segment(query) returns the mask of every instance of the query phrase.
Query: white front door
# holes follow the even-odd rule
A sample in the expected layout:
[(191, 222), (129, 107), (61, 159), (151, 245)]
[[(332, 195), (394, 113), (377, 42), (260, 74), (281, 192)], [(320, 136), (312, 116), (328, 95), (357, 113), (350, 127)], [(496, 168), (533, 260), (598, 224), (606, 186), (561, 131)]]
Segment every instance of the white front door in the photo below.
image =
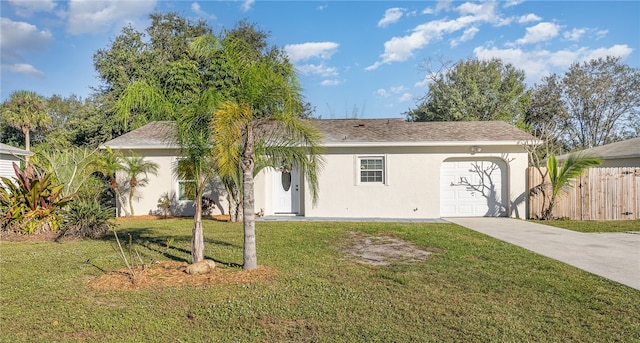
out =
[(274, 213), (279, 214), (296, 214), (299, 212), (300, 196), (300, 178), (297, 169), (293, 168), (277, 168), (274, 173)]

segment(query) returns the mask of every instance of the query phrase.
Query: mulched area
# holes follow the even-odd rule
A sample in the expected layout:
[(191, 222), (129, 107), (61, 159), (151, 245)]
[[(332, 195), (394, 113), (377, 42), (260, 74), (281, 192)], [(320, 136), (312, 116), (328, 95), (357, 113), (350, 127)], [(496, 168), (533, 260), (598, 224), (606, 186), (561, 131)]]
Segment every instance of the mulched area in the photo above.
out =
[(208, 287), (229, 284), (246, 285), (258, 282), (270, 280), (278, 274), (278, 270), (268, 266), (259, 266), (256, 270), (248, 271), (237, 268), (218, 266), (212, 271), (206, 274), (194, 275), (187, 274), (185, 270), (188, 264), (184, 262), (165, 261), (145, 266), (139, 266), (135, 268), (135, 278), (131, 277), (131, 272), (126, 268), (105, 274), (89, 281), (87, 287), (98, 290), (111, 291), (152, 289), (161, 289), (172, 287), (188, 286), (193, 287)]

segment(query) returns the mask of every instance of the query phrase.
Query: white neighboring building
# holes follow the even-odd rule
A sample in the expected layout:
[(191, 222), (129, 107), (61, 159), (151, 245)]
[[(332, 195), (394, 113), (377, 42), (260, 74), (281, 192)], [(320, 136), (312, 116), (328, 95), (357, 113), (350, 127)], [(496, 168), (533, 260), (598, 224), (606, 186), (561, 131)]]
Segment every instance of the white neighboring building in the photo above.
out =
[[(494, 216), (525, 217), (527, 193), (526, 176), (528, 155), (522, 144), (537, 142), (536, 138), (504, 122), (433, 122), (415, 123), (397, 119), (340, 119), (311, 121), (323, 134), (324, 155), (325, 165), (319, 176), (319, 201), (313, 205), (305, 182), (292, 167), (266, 169), (256, 176), (255, 211), (263, 210), (265, 215), (295, 215), (311, 217), (374, 218), (426, 218), (480, 216)], [(157, 200), (163, 194), (170, 194), (175, 204), (174, 213), (181, 215), (192, 215), (194, 206), (190, 200), (182, 200), (181, 184), (189, 180), (178, 180), (173, 173), (179, 150), (170, 138), (175, 127), (173, 122), (154, 122), (103, 144), (121, 151), (134, 151), (161, 165), (158, 176), (151, 178), (134, 205), (136, 215), (157, 211)], [(213, 180), (206, 195), (217, 202), (213, 214), (226, 213), (227, 206), (223, 188)]]
[(15, 161), (20, 167), (20, 161), (31, 154), (31, 153), (25, 150), (11, 146), (6, 144), (0, 143), (0, 176), (10, 178), (10, 179), (15, 177), (15, 172), (13, 168), (13, 164)]

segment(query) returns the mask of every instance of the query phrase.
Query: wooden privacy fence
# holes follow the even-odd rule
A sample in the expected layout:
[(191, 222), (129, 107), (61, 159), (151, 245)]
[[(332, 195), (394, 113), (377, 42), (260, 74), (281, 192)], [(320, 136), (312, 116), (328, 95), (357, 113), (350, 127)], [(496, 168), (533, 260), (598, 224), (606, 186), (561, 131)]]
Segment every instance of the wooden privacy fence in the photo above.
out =
[[(555, 208), (553, 212), (553, 217), (580, 220), (615, 220), (640, 219), (640, 168), (627, 167), (615, 168), (595, 167), (587, 170), (579, 179), (573, 182), (574, 187), (563, 193), (557, 198)], [(537, 218), (541, 216), (544, 198), (541, 193), (535, 194), (529, 193), (528, 218)], [(542, 183), (542, 177), (536, 167), (529, 167), (528, 172), (528, 188), (530, 189)], [(547, 168), (542, 168), (543, 173)]]

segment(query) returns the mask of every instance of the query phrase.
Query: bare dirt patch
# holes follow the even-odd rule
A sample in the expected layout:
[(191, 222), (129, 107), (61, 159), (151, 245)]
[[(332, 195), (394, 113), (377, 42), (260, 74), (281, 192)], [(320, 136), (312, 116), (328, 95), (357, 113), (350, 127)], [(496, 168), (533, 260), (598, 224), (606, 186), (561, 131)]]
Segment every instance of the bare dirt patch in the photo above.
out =
[(98, 290), (127, 290), (160, 289), (179, 286), (206, 287), (229, 284), (245, 285), (257, 282), (270, 280), (279, 273), (276, 269), (268, 266), (259, 266), (256, 270), (248, 271), (235, 268), (221, 266), (217, 267), (211, 272), (206, 274), (194, 275), (187, 274), (185, 270), (188, 264), (183, 262), (166, 261), (143, 267), (137, 267), (135, 271), (137, 275), (133, 283), (128, 269), (123, 269), (102, 275), (88, 282), (87, 287)]
[(388, 235), (378, 236), (372, 236), (354, 232), (349, 232), (349, 240), (345, 246), (339, 250), (349, 254), (353, 261), (366, 264), (375, 265), (388, 265), (392, 263), (413, 263), (423, 261), (427, 259), (431, 253), (421, 249), (411, 242), (399, 239)]

